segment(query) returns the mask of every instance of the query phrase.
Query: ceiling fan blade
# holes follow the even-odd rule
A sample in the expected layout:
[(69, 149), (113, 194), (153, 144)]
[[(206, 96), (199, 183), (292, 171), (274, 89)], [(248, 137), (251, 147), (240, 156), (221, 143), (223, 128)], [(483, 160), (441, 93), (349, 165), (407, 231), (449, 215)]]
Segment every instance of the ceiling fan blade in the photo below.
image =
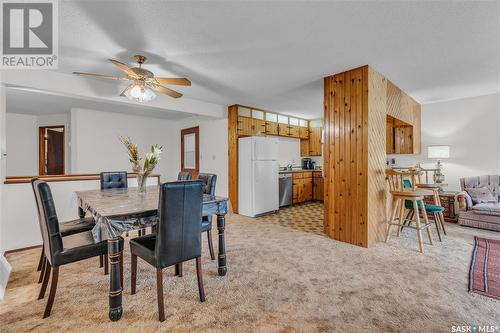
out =
[(91, 73), (79, 72), (73, 72), (73, 74), (84, 76), (88, 76), (98, 78), (108, 79), (117, 80), (129, 80), (128, 78), (124, 77), (117, 77), (105, 75)]
[(118, 61), (113, 59), (109, 59), (109, 61), (113, 63), (115, 66), (125, 73), (131, 77), (136, 78), (138, 78), (138, 75), (130, 68), (126, 65)]
[(155, 80), (160, 84), (180, 85), (185, 86), (191, 86), (191, 82), (189, 79), (185, 78), (165, 78), (155, 77), (154, 80)]
[(182, 94), (180, 93), (165, 87), (164, 87), (160, 85), (152, 84), (147, 86), (160, 93), (162, 93), (170, 96), (174, 98), (178, 98), (182, 96)]

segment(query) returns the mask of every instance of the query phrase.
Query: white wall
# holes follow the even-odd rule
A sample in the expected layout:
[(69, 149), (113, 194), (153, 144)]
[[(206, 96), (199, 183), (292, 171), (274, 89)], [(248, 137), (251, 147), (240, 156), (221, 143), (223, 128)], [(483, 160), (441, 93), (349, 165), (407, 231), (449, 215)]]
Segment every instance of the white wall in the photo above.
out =
[(300, 139), (283, 137), (278, 137), (279, 141), (279, 151), (278, 162), (280, 167), (284, 167), (290, 164), (297, 166), (301, 166), (300, 145)]
[(6, 128), (6, 143), (7, 151), (6, 176), (23, 176), (38, 175), (38, 139), (37, 116), (33, 115), (6, 113), (6, 122), (9, 124)]
[(175, 132), (177, 146), (178, 166), (180, 169), (180, 132), (182, 129), (199, 126), (200, 144), (200, 172), (217, 174), (216, 194), (222, 196), (228, 196), (228, 127), (227, 118), (219, 119), (211, 119), (204, 117), (190, 117), (176, 122), (176, 128)]
[(83, 109), (71, 109), (71, 116), (71, 173), (96, 173), (107, 170), (112, 171), (122, 170), (127, 171), (131, 170), (126, 151), (119, 140), (119, 136), (129, 136), (138, 145), (141, 156), (150, 150), (151, 145), (156, 144), (162, 145), (164, 149), (160, 162), (154, 172), (159, 173), (164, 181), (176, 179), (179, 168), (179, 157), (175, 122), (170, 120), (137, 116)]
[(388, 155), (395, 158), (398, 165), (405, 166), (414, 165), (418, 162), (424, 162), (424, 167), (434, 166), (435, 161), (427, 159), (427, 145), (450, 145), (450, 158), (442, 161), (444, 165), (443, 169), (448, 185), (447, 190), (460, 190), (459, 179), (463, 177), (490, 174), (500, 174), (500, 94), (482, 96), (444, 102), (422, 105), (422, 138), (423, 150), (421, 155)]

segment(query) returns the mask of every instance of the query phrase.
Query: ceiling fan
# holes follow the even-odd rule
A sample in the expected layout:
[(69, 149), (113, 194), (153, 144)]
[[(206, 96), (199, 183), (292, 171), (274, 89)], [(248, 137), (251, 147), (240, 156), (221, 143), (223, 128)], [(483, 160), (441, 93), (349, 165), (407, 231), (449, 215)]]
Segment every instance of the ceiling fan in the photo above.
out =
[(152, 100), (157, 96), (154, 92), (156, 92), (168, 95), (174, 98), (178, 98), (182, 96), (182, 94), (173, 90), (163, 86), (162, 84), (175, 85), (190, 86), (191, 82), (186, 78), (171, 78), (155, 77), (153, 72), (146, 69), (142, 68), (142, 64), (146, 62), (147, 58), (142, 55), (135, 55), (134, 60), (138, 63), (138, 67), (130, 67), (119, 61), (113, 59), (109, 59), (110, 62), (127, 75), (124, 77), (118, 77), (98, 74), (79, 72), (72, 72), (74, 74), (99, 78), (123, 81), (132, 81), (120, 95), (139, 102), (148, 102)]

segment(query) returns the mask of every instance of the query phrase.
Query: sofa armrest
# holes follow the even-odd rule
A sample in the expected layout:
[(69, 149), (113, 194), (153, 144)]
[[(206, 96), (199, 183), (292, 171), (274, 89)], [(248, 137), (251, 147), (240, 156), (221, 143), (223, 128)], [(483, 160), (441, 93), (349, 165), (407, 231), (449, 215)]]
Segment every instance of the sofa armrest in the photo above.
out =
[(458, 204), (458, 211), (466, 211), (470, 209), (473, 205), (472, 199), (468, 193), (464, 192), (459, 192), (456, 196)]

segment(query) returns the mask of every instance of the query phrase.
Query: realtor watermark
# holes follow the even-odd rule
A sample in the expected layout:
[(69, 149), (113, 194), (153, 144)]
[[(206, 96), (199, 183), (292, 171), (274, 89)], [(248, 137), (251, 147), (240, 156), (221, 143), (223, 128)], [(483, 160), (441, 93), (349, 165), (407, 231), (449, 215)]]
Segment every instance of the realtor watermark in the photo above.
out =
[(500, 332), (500, 326), (496, 325), (482, 325), (473, 324), (469, 325), (452, 325), (450, 328), (450, 332), (457, 333), (491, 333)]
[(1, 58), (0, 69), (57, 69), (58, 65), (58, 4), (57, 0), (28, 0), (24, 1), (20, 0), (0, 0), (1, 8), (0, 16), (2, 20), (1, 29)]

